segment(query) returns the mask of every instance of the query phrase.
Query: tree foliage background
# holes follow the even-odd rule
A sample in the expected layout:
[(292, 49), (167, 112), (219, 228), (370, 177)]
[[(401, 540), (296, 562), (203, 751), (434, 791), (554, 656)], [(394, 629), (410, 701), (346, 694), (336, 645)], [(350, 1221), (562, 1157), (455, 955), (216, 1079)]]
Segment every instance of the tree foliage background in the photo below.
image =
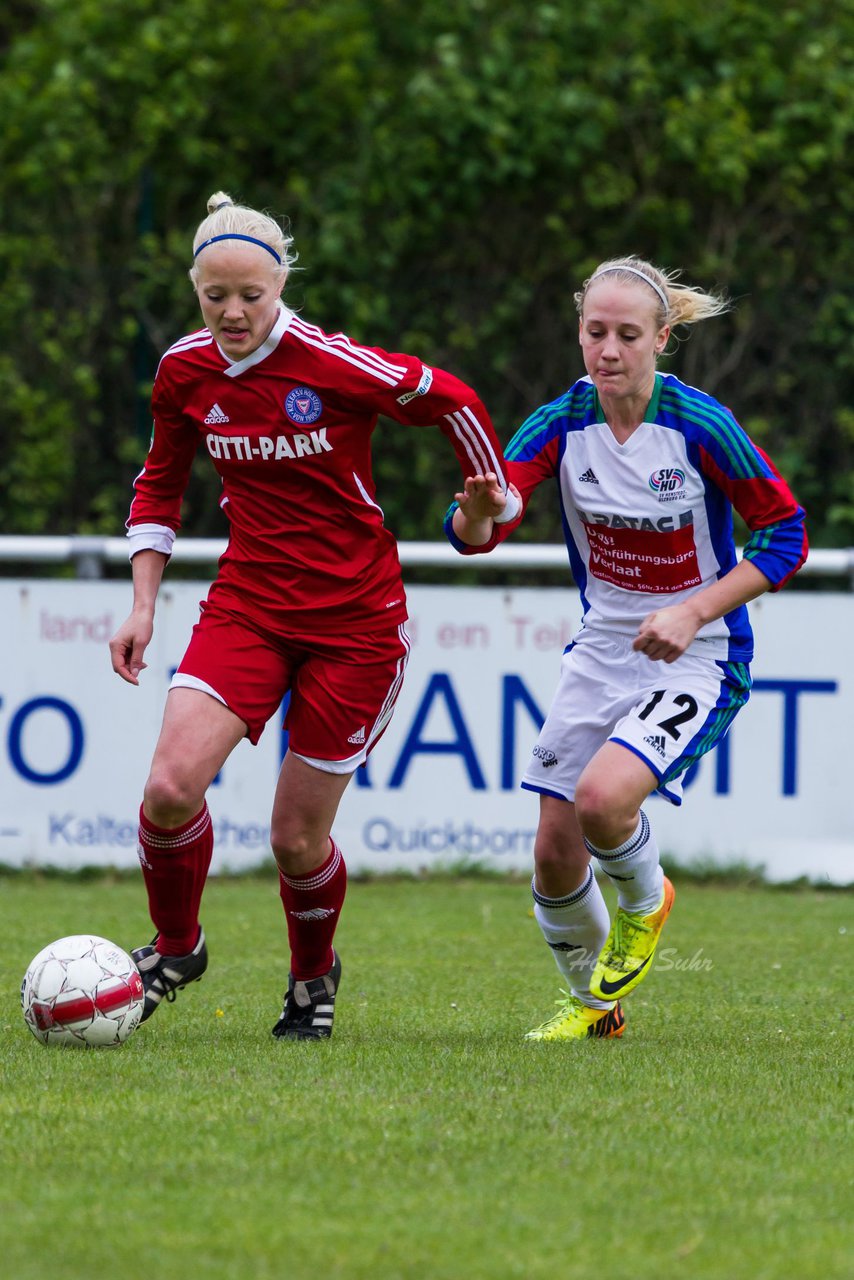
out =
[[(0, 425), (0, 527), (5, 533), (120, 532), (149, 435), (147, 397), (160, 351), (200, 321), (187, 275), (193, 232), (215, 188), (289, 219), (301, 259), (285, 298), (315, 324), (450, 368), (478, 388), (504, 442), (536, 404), (559, 394), (581, 371), (572, 293), (600, 259), (635, 251), (699, 284), (728, 292), (738, 303), (732, 315), (707, 322), (677, 347), (666, 366), (721, 398), (782, 468), (810, 513), (814, 545), (854, 545), (854, 143), (854, 8), (851, 0), (633, 0), (553, 0), (322, 0), (181, 0), (9, 0), (0, 15)], [(376, 437), (375, 473), (389, 524), (401, 538), (434, 538), (457, 477), (453, 457), (439, 436), (383, 423)], [(184, 508), (187, 534), (222, 535), (213, 470), (201, 460)], [(522, 530), (532, 540), (559, 537), (556, 515), (543, 502)]]

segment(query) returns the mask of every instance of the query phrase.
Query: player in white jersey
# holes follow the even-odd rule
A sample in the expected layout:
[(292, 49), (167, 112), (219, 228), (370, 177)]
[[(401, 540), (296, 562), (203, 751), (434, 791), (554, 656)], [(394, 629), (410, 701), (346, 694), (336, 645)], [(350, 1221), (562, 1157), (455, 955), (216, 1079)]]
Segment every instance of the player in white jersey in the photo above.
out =
[(215, 194), (194, 239), (193, 280), (206, 327), (175, 342), (160, 361), (152, 396), (154, 428), (150, 450), (136, 483), (128, 527), (134, 586), (134, 609), (110, 642), (114, 671), (136, 685), (152, 634), (156, 595), (180, 522), (181, 503), (196, 453), (204, 448), (222, 480), (221, 503), (230, 531), (227, 548), (172, 685), (140, 812), (139, 854), (156, 934), (151, 944), (133, 951), (146, 988), (144, 1018), (207, 968), (207, 948), (198, 913), (214, 842), (206, 791), (231, 752), (245, 736), (254, 743), (287, 694), (288, 747), (275, 790), (270, 830), (290, 948), (290, 971), (282, 1014), (272, 1031), (278, 1039), (324, 1039), (330, 1036), (341, 965), (332, 943), (346, 891), (346, 866), (330, 831), (344, 790), (390, 722), (408, 658), (405, 597), (395, 539), (386, 527), (373, 485), (370, 444), (379, 413), (410, 427), (438, 425), (457, 455), (463, 477), (504, 466), (490, 418), (474, 391), (448, 372), (426, 366), (414, 356), (359, 345), (343, 334), (325, 334), (281, 304), (292, 244), (274, 219)]
[[(535, 845), (534, 914), (568, 987), (553, 1017), (527, 1034), (529, 1039), (551, 1041), (621, 1036), (625, 1022), (620, 1001), (647, 975), (675, 894), (665, 875), (643, 803), (653, 791), (680, 805), (683, 773), (720, 740), (749, 695), (752, 639), (746, 604), (766, 591), (778, 589), (804, 562), (807, 547), (803, 512), (771, 463), (718, 401), (655, 368), (675, 324), (689, 324), (727, 309), (724, 299), (675, 283), (676, 276), (634, 256), (601, 263), (576, 296), (586, 377), (525, 421), (506, 451), (510, 491), (492, 474), (469, 477), (446, 518), (446, 533), (465, 555), (488, 551), (517, 526), (532, 491), (546, 478), (556, 480), (570, 564), (583, 601), (583, 625), (563, 656), (559, 686), (521, 784), (540, 796), (540, 817)], [(617, 887), (618, 903), (613, 923), (590, 866), (592, 856)], [(733, 509), (752, 531), (741, 561), (737, 561), (733, 535)]]

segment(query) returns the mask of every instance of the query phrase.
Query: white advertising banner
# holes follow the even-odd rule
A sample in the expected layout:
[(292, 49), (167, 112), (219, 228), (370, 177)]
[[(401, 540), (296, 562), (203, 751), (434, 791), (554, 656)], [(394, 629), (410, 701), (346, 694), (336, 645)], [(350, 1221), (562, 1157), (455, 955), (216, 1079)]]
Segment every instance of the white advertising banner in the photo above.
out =
[[(478, 861), (497, 868), (529, 870), (537, 817), (537, 796), (519, 789), (519, 778), (557, 681), (561, 653), (579, 625), (579, 599), (572, 585), (556, 589), (409, 587), (412, 655), (393, 724), (344, 796), (335, 830), (351, 871), (410, 869)], [(180, 659), (206, 587), (202, 582), (165, 584), (159, 599), (154, 635), (139, 689), (112, 674), (106, 642), (128, 611), (131, 596), (128, 582), (0, 580), (0, 863), (15, 866), (135, 866), (137, 814), (171, 674)], [(702, 761), (687, 784), (681, 809), (655, 797), (646, 806), (663, 853), (681, 864), (751, 865), (776, 882), (805, 877), (820, 884), (854, 881), (854, 820), (848, 791), (854, 777), (848, 752), (854, 715), (850, 638), (854, 631), (854, 595), (801, 593), (791, 589), (750, 606), (757, 642), (754, 691), (724, 744)], [(229, 760), (208, 795), (217, 834), (213, 871), (252, 867), (269, 857), (269, 814), (275, 781), (286, 741), (276, 717), (255, 748), (243, 742)]]

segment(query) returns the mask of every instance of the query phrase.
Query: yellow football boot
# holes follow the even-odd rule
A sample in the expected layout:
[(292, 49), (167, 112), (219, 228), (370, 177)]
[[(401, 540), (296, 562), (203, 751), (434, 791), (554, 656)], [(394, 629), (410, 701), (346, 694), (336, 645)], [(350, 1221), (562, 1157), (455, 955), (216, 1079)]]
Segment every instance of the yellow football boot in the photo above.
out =
[(612, 1000), (627, 995), (641, 982), (648, 972), (664, 925), (672, 907), (675, 896), (674, 888), (668, 878), (664, 877), (663, 901), (656, 911), (644, 916), (632, 914), (621, 908), (617, 909), (611, 929), (593, 972), (590, 984), (591, 995), (603, 1000)]
[(586, 1006), (575, 996), (563, 992), (563, 999), (559, 1000), (557, 1013), (545, 1023), (527, 1033), (524, 1039), (539, 1041), (560, 1041), (592, 1037), (605, 1038), (622, 1036), (624, 1028), (624, 1017), (619, 1001), (610, 1009), (603, 1010)]

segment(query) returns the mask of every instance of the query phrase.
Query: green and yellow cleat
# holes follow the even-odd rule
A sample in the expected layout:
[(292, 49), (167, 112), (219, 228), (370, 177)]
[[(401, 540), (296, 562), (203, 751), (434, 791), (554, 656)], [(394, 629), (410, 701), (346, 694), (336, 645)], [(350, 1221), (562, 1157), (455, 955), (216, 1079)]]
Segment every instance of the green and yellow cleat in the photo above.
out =
[(612, 927), (596, 965), (590, 983), (590, 993), (601, 1000), (609, 1000), (626, 995), (637, 987), (648, 972), (663, 928), (673, 904), (676, 892), (668, 878), (664, 877), (664, 890), (662, 903), (656, 911), (644, 916), (632, 914), (621, 908), (617, 909)]
[(560, 1041), (592, 1037), (605, 1038), (622, 1036), (625, 1022), (620, 1002), (615, 1003), (612, 1008), (604, 1010), (586, 1006), (576, 997), (564, 992), (564, 998), (558, 1001), (558, 1012), (544, 1024), (527, 1033), (524, 1039), (539, 1041)]

